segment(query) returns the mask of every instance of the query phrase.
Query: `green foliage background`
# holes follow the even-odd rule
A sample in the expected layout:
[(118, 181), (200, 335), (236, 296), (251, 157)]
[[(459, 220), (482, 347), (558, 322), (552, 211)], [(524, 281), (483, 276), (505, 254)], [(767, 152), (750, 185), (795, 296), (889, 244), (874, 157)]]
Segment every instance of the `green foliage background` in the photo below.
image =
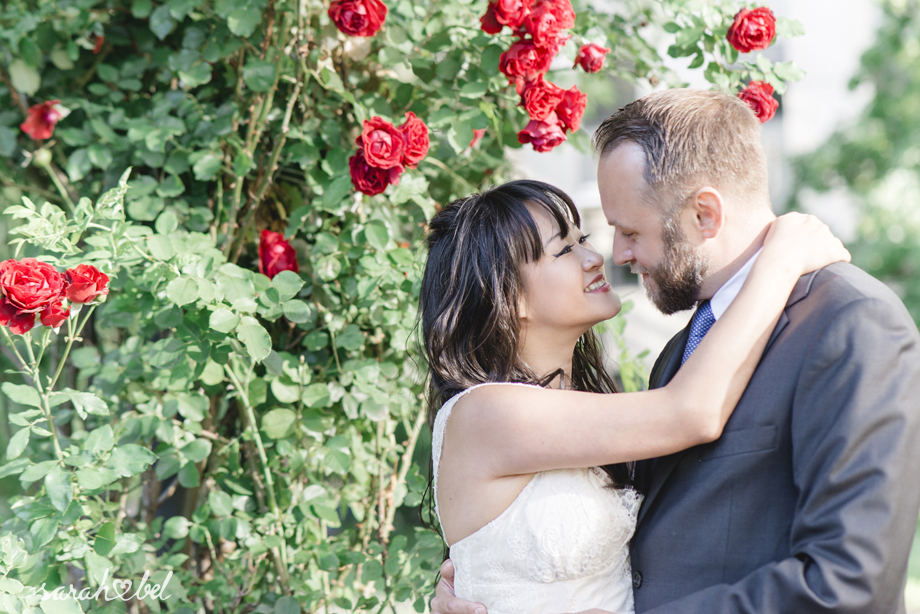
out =
[[(438, 535), (419, 526), (416, 516), (427, 474), (428, 445), (422, 403), (424, 365), (413, 346), (425, 224), (437, 206), (508, 176), (505, 148), (514, 148), (527, 117), (497, 64), (512, 35), (486, 36), (478, 28), (486, 1), (392, 2), (384, 29), (371, 40), (347, 39), (336, 30), (319, 0), (9, 0), (0, 12), (0, 199), (12, 232), (4, 256), (37, 255), (61, 267), (93, 263), (113, 278), (107, 302), (72, 317), (58, 335), (41, 328), (4, 346), (2, 487), (8, 494), (0, 536), (0, 609), (16, 613), (85, 611), (274, 612), (383, 609), (407, 601), (423, 612), (443, 550)], [(678, 85), (655, 49), (671, 37), (670, 55), (691, 58), (714, 86), (737, 92), (745, 78), (770, 80), (779, 91), (802, 74), (790, 63), (772, 64), (761, 56), (739, 58), (723, 39), (739, 2), (626, 0), (606, 14), (576, 1), (577, 23), (559, 66), (571, 66), (578, 44), (593, 40), (613, 49), (605, 73), (584, 77), (599, 83), (649, 81)], [(353, 194), (347, 164), (363, 119), (378, 115), (398, 124), (411, 110), (432, 128), (432, 149), (425, 160), (380, 197)], [(171, 577), (167, 599), (39, 601), (35, 586), (111, 587), (113, 577), (138, 580), (149, 569), (153, 583)], [(257, 273), (257, 236), (265, 228), (286, 233), (297, 249), (302, 271), (269, 278)], [(71, 111), (48, 142), (33, 142), (18, 129), (30, 104), (57, 98)], [(639, 372), (627, 369), (623, 376), (630, 388), (641, 385)], [(798, 24), (780, 20), (780, 35), (796, 35)], [(483, 143), (470, 149), (474, 129), (487, 129)], [(590, 138), (583, 130), (569, 138), (586, 148)]]

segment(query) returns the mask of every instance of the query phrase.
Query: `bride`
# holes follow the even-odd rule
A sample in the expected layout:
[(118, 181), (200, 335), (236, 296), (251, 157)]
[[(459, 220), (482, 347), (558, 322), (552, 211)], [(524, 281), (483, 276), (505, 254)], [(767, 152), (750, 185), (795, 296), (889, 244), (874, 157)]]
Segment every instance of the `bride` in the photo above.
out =
[(455, 569), (454, 590), (457, 597), (484, 604), (491, 614), (574, 612), (595, 608), (618, 613), (633, 613), (628, 547), (642, 496), (630, 486), (630, 461), (657, 457), (716, 440), (749, 381), (798, 276), (850, 256), (817, 218), (798, 214), (783, 215), (772, 224), (762, 251), (739, 295), (667, 387), (650, 391), (615, 394), (615, 386), (603, 367), (602, 350), (591, 327), (618, 314), (621, 304), (604, 278), (604, 260), (581, 231), (579, 213), (567, 194), (538, 181), (515, 181), (451, 203), (432, 218), (427, 242), (429, 251), (420, 296), (424, 349), (429, 368), (429, 420), (432, 427), (433, 491), (436, 511)]

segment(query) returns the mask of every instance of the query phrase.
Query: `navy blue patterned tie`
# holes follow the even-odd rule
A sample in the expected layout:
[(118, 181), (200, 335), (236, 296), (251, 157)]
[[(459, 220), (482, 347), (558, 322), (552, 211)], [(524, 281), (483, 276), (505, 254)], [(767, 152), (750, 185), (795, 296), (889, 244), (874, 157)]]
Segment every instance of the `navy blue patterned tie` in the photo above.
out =
[(716, 321), (711, 308), (709, 300), (702, 303), (694, 315), (691, 324), (689, 337), (686, 345), (681, 364), (683, 365), (697, 348), (708, 331)]

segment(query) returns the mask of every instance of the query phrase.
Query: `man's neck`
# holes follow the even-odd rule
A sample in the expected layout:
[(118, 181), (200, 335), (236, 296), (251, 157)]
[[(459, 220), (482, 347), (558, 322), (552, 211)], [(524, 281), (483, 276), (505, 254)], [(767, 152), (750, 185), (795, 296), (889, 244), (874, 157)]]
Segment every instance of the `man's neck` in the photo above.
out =
[(711, 299), (714, 294), (746, 264), (763, 245), (764, 239), (769, 229), (769, 224), (775, 217), (765, 221), (763, 226), (759, 229), (755, 228), (748, 236), (729, 246), (724, 258), (720, 259), (723, 263), (720, 267), (717, 261), (702, 284), (698, 297), (699, 300)]

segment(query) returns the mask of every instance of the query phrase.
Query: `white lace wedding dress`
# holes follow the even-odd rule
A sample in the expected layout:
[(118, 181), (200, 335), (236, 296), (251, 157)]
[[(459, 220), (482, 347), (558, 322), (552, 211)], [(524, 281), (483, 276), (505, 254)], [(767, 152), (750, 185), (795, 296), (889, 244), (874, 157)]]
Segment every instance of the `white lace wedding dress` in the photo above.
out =
[[(633, 534), (642, 495), (631, 489), (611, 489), (607, 474), (598, 468), (544, 471), (536, 474), (511, 504), (496, 518), (472, 534), (450, 545), (450, 555), (455, 567), (454, 587), (456, 596), (486, 605), (490, 614), (514, 614), (569, 613), (594, 608), (625, 614), (634, 613), (628, 543)], [(478, 384), (456, 395), (446, 402), (437, 414), (433, 430), (432, 449), (434, 473), (435, 508), (440, 520), (437, 498), (437, 476), (445, 428), (453, 406), (460, 397), (483, 384)]]

